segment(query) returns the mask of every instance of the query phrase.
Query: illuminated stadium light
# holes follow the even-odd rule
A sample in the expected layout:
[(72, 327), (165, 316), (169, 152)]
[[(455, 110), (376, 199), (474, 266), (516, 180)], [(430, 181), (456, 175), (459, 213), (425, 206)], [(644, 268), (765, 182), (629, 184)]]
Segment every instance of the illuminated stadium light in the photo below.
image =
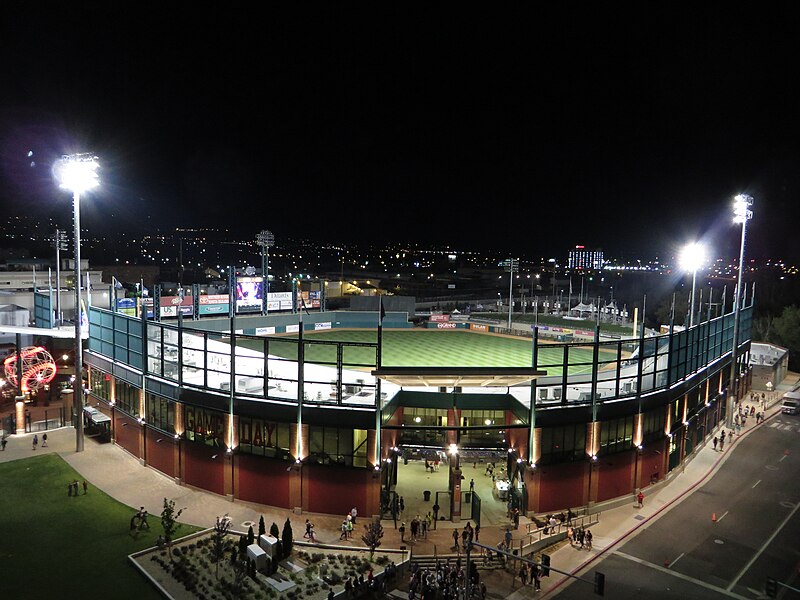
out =
[(697, 271), (706, 263), (706, 252), (705, 247), (701, 244), (696, 242), (687, 245), (683, 248), (679, 256), (679, 263), (682, 270), (692, 273), (692, 285), (690, 298), (689, 319), (689, 327), (694, 326), (695, 306), (695, 299)]
[[(81, 233), (80, 220), (80, 198), (81, 194), (95, 188), (99, 185), (98, 169), (99, 165), (97, 157), (90, 153), (65, 155), (53, 166), (53, 173), (58, 183), (60, 188), (71, 191), (73, 195), (74, 255), (75, 302), (76, 315), (75, 320), (75, 354), (74, 369), (79, 380), (78, 385), (74, 385), (73, 408), (78, 415), (82, 412), (85, 401), (80, 384), (83, 368), (82, 327), (83, 314), (81, 300), (80, 237)], [(80, 417), (76, 422), (76, 451), (81, 453), (84, 449), (84, 422)]]

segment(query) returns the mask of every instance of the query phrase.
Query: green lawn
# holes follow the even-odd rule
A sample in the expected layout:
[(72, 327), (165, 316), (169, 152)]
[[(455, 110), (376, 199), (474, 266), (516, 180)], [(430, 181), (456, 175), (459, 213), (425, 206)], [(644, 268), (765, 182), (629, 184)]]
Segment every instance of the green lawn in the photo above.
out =
[[(3, 489), (0, 499), (0, 509), (3, 541), (0, 545), (0, 564), (3, 575), (0, 589), (4, 598), (61, 598), (155, 600), (161, 597), (127, 560), (127, 555), (153, 545), (160, 532), (160, 517), (152, 514), (149, 520), (152, 530), (142, 532), (136, 540), (130, 535), (129, 522), (134, 510), (90, 486), (88, 494), (72, 498), (67, 495), (67, 482), (83, 478), (58, 455), (49, 454), (0, 464), (0, 479)], [(182, 525), (179, 531), (180, 536), (196, 531), (197, 527)]]
[[(382, 365), (387, 366), (466, 366), (531, 367), (531, 340), (461, 331), (414, 330), (385, 330), (383, 334), (383, 346)], [(377, 339), (376, 330), (328, 330), (304, 333), (304, 339), (309, 341), (318, 340), (376, 343)], [(541, 343), (539, 350), (539, 364), (548, 371), (549, 376), (562, 373), (563, 353), (561, 347), (550, 347)], [(343, 356), (345, 365), (374, 365), (375, 349), (366, 347), (346, 347)], [(574, 363), (591, 363), (592, 353), (590, 346), (570, 348), (570, 374), (591, 372), (590, 364), (583, 365)], [(308, 344), (305, 361), (336, 364), (336, 346)], [(295, 360), (294, 343), (281, 343), (279, 337), (270, 341), (270, 353)], [(248, 343), (248, 347), (262, 349)]]

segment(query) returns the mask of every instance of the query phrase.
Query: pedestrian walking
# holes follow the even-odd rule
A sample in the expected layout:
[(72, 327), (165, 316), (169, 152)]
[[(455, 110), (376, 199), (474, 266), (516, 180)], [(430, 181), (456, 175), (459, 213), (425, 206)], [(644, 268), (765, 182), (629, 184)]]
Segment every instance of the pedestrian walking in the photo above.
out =
[(480, 523), (476, 523), (474, 530), (475, 541), (478, 542), (479, 542)]
[(511, 532), (509, 528), (507, 526), (504, 536), (505, 545), (507, 549), (511, 548), (512, 539), (513, 537)]
[(519, 508), (515, 508), (513, 512), (513, 516), (514, 530), (519, 529), (519, 527), (520, 513)]
[(585, 533), (584, 528), (580, 527), (577, 532), (577, 538), (579, 545), (580, 548), (582, 549), (584, 546), (585, 537)]
[(427, 518), (425, 518), (421, 520), (420, 524), (422, 536), (423, 538), (427, 539)]
[(590, 530), (587, 529), (586, 533), (585, 534), (585, 540), (587, 549), (590, 550), (592, 549), (592, 543), (593, 535)]
[(310, 538), (311, 528), (312, 527), (311, 523), (309, 519), (306, 519), (305, 524), (305, 529), (304, 538)]
[(341, 529), (340, 540), (348, 538), (348, 534), (347, 521), (345, 520), (344, 519), (341, 525)]
[(459, 551), (459, 536), (458, 532), (455, 528), (452, 535), (454, 543), (453, 548), (457, 551)]
[(350, 539), (352, 538), (354, 527), (352, 520), (348, 520), (346, 521), (347, 533), (347, 538)]
[(638, 496), (637, 494), (638, 507), (641, 508), (643, 507), (643, 502), (644, 496), (642, 491), (639, 491)]
[(68, 485), (68, 495), (70, 498), (73, 494), (73, 486), (72, 482), (69, 482)]
[(0, 446), (2, 446), (2, 451), (4, 451), (6, 449), (7, 441), (4, 437), (0, 442)]
[(401, 524), (399, 528), (399, 531), (401, 535), (401, 542), (405, 542), (404, 537), (406, 528), (405, 527), (405, 522), (401, 522)]
[(567, 530), (566, 535), (569, 542), (570, 546), (573, 546), (574, 540), (574, 531), (572, 527), (571, 526), (567, 528)]
[(88, 492), (88, 486), (86, 480), (83, 480), (82, 485), (84, 494), (85, 496)]
[(528, 582), (528, 572), (527, 563), (523, 562), (519, 572), (519, 576), (522, 586), (525, 586)]
[[(139, 528), (140, 530), (144, 528), (150, 529), (147, 519), (148, 514), (144, 507), (141, 507), (140, 512), (140, 519)], [(76, 496), (77, 494), (77, 481), (75, 482), (76, 490)]]
[(352, 522), (354, 526), (356, 523), (356, 519), (358, 512), (356, 507), (353, 507), (350, 512), (352, 518)]
[(404, 498), (401, 496), (400, 495), (399, 504), (401, 514), (403, 511), (404, 513), (405, 507)]
[(309, 532), (309, 539), (311, 543), (317, 543), (317, 541), (315, 538), (314, 527), (312, 523)]
[(723, 434), (720, 438), (720, 451), (724, 451), (724, 441), (725, 443), (724, 431)]
[(717, 450), (718, 438), (715, 436), (712, 441), (713, 443), (713, 448), (715, 452)]
[(47, 433), (44, 433), (42, 437), (42, 447), (47, 447), (47, 440), (48, 438)]
[(32, 441), (32, 450), (36, 451), (39, 442), (37, 433), (35, 434)]

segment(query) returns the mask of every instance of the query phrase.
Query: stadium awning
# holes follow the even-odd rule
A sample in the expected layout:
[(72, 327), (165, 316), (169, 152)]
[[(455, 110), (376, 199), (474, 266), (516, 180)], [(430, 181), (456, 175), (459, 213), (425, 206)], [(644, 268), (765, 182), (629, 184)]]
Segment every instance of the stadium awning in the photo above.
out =
[(548, 375), (546, 371), (523, 367), (382, 367), (371, 372), (373, 376), (403, 387), (415, 386), (438, 387), (506, 387), (528, 382), (539, 377)]

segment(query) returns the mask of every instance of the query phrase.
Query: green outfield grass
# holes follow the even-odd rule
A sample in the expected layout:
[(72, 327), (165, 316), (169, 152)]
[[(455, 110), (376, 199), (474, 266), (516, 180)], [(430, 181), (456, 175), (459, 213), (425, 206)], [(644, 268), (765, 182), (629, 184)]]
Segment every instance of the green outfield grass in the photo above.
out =
[[(530, 367), (532, 347), (530, 339), (476, 333), (461, 330), (443, 331), (414, 329), (410, 330), (384, 330), (382, 364), (388, 366)], [(377, 339), (377, 330), (328, 330), (304, 333), (304, 339), (309, 341), (318, 340), (376, 343)], [(539, 348), (539, 365), (551, 375), (562, 374), (563, 356), (562, 347), (541, 344)], [(591, 372), (592, 351), (590, 346), (570, 348), (570, 375)], [(345, 347), (343, 358), (345, 365), (374, 365), (375, 350), (367, 347)], [(335, 364), (336, 360), (335, 346), (308, 344), (306, 352), (306, 361)], [(270, 354), (296, 359), (293, 343), (281, 344), (278, 338), (270, 343)], [(261, 347), (247, 343), (248, 347), (260, 349)]]
[[(83, 479), (58, 454), (46, 455), (0, 463), (0, 479), (3, 483), (3, 492), (0, 496), (0, 509), (3, 541), (0, 545), (0, 563), (2, 567), (2, 596), (6, 598), (58, 598), (155, 600), (162, 597), (128, 562), (127, 555), (154, 545), (160, 530), (159, 515), (150, 515), (151, 530), (142, 532), (135, 538), (130, 535), (129, 522), (135, 511), (113, 499), (90, 484), (88, 494), (70, 498), (67, 494), (68, 482)], [(183, 524), (178, 533), (182, 536), (199, 529)]]

